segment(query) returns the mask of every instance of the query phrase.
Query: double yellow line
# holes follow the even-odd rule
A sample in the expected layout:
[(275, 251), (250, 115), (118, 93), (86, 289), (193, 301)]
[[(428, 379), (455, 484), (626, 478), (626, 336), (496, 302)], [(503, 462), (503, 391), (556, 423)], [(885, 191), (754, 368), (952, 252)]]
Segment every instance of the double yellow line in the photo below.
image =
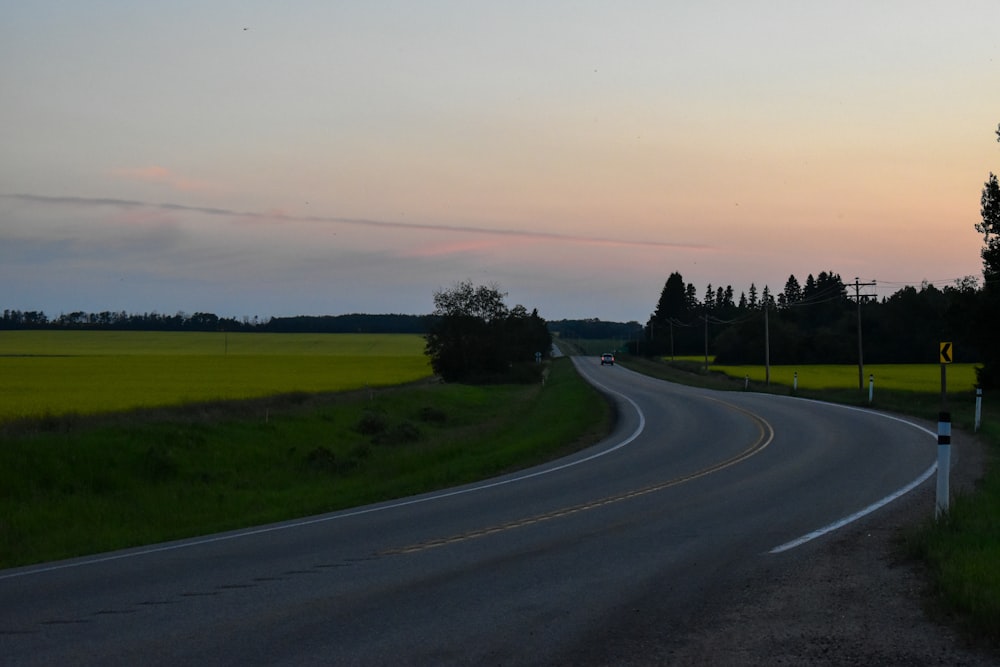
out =
[(572, 515), (585, 511), (603, 507), (656, 492), (704, 477), (730, 467), (748, 459), (764, 450), (774, 438), (774, 429), (766, 420), (744, 408), (710, 397), (705, 398), (748, 416), (758, 428), (758, 437), (748, 448), (729, 458), (698, 471), (639, 489), (536, 515), (466, 532), (448, 537), (429, 540), (411, 545), (380, 551), (378, 556), (414, 553), (491, 535), (518, 528)]

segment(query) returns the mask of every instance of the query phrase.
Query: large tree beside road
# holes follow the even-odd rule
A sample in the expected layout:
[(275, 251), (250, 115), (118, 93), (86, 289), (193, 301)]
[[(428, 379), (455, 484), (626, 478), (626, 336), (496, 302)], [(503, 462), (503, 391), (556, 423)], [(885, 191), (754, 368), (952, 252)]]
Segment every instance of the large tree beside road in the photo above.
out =
[(476, 286), (470, 281), (463, 281), (448, 289), (434, 292), (435, 307), (425, 349), (434, 370), (444, 381), (475, 382), (501, 382), (536, 379), (540, 372), (540, 365), (536, 363), (536, 353), (548, 357), (552, 342), (545, 320), (534, 310), (530, 312), (522, 305), (507, 308), (504, 300), (507, 295), (495, 285)]

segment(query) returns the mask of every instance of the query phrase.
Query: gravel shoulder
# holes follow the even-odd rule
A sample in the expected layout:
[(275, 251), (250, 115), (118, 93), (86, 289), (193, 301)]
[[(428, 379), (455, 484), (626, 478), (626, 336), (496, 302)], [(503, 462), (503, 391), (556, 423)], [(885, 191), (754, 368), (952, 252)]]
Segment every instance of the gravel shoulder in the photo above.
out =
[[(1000, 665), (1000, 651), (973, 645), (943, 619), (933, 619), (927, 612), (927, 579), (919, 564), (899, 558), (894, 542), (902, 528), (916, 524), (933, 512), (935, 489), (933, 477), (918, 488), (862, 520), (784, 554), (769, 556), (706, 593), (704, 604), (680, 614), (658, 608), (653, 593), (648, 600), (638, 601), (627, 622), (588, 643), (585, 664), (613, 665)], [(957, 432), (953, 434), (951, 487), (953, 492), (972, 489), (985, 471), (986, 451), (979, 439)]]

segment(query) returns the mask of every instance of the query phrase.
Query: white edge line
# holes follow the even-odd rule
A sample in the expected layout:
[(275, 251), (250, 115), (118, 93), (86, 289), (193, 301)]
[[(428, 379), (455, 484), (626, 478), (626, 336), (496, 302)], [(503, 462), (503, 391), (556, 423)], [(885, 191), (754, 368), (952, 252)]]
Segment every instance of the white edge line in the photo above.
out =
[(630, 398), (601, 384), (590, 378), (590, 382), (603, 391), (621, 397), (635, 409), (639, 420), (637, 427), (628, 437), (612, 446), (580, 459), (509, 478), (500, 480), (385, 504), (344, 511), (297, 521), (256, 528), (148, 548), (142, 548), (124, 553), (117, 553), (38, 567), (25, 566), (26, 569), (0, 575), (0, 580), (9, 579), (67, 569), (177, 550), (322, 523), (409, 506), (485, 490), (542, 476), (595, 460), (629, 445), (644, 431), (646, 422), (644, 414), (636, 402)]
[[(936, 460), (926, 471), (913, 481), (889, 495), (850, 515), (800, 537), (773, 548), (767, 553), (776, 554), (793, 549), (845, 526), (877, 510), (908, 493), (920, 485), (936, 472), (937, 468)], [(902, 423), (911, 426), (936, 438), (938, 434), (920, 425), (899, 417), (857, 407), (815, 401), (838, 408), (862, 412)]]

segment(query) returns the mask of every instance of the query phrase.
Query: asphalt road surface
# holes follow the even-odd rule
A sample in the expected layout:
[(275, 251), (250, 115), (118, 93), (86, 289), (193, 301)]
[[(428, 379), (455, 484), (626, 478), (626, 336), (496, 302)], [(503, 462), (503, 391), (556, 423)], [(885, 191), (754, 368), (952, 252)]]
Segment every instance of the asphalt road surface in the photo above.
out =
[(823, 538), (822, 529), (876, 504), (932, 473), (937, 441), (927, 428), (871, 412), (764, 394), (714, 392), (664, 383), (615, 366), (601, 367), (597, 357), (576, 357), (577, 368), (615, 401), (619, 417), (614, 433), (593, 448), (546, 465), (474, 485), (276, 525), (39, 566), (0, 571), (0, 662), (6, 665), (264, 664), (333, 665), (563, 664), (581, 656), (605, 627), (628, 622), (628, 615), (654, 597), (660, 626), (683, 633), (691, 610), (702, 607), (755, 568), (794, 553), (799, 537)]

